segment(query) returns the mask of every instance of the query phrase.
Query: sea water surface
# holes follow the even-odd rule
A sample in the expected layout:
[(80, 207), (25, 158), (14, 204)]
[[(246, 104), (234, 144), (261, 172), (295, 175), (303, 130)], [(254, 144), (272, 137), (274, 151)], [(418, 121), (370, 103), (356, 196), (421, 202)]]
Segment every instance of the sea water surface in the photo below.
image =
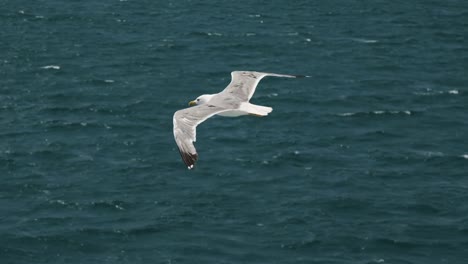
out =
[[(370, 263), (468, 263), (468, 2), (460, 0), (442, 1), (190, 1), (110, 0), (96, 1), (0, 1), (0, 263)], [(196, 147), (201, 155), (195, 171), (185, 169), (172, 136), (172, 114), (201, 94), (219, 92), (229, 83), (232, 70), (252, 70), (313, 76), (302, 79), (265, 78), (260, 84), (251, 102), (275, 108), (268, 117), (212, 118), (198, 127)]]

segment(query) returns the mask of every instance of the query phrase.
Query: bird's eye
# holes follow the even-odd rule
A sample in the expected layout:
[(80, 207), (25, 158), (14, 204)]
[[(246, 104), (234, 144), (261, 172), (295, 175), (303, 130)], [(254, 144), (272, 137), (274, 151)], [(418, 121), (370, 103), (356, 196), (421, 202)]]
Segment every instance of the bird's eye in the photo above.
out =
[(200, 99), (196, 99), (197, 102), (201, 100)]

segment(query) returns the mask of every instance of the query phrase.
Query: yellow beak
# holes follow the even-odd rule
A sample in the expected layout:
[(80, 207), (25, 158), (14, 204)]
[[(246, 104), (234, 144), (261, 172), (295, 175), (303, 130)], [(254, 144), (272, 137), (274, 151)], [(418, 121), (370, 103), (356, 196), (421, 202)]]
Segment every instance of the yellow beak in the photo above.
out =
[(187, 104), (190, 106), (194, 106), (197, 105), (196, 101), (191, 101)]

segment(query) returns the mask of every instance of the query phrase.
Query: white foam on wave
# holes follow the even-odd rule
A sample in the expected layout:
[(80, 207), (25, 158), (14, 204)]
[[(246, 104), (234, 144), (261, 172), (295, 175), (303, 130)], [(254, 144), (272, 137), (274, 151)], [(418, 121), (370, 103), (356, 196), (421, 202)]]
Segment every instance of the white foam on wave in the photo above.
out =
[(459, 90), (455, 89), (447, 91), (440, 91), (434, 90), (430, 88), (427, 88), (422, 91), (414, 92), (415, 95), (430, 96), (438, 95), (442, 94), (446, 94), (457, 95), (460, 93)]
[(337, 115), (341, 116), (351, 116), (356, 114), (358, 113), (341, 113)]
[(411, 115), (411, 111), (407, 110), (403, 110), (405, 111), (390, 111), (391, 114), (398, 114), (403, 113), (407, 115)]
[(357, 42), (370, 44), (375, 43), (379, 42), (377, 41), (379, 40), (370, 39), (356, 38), (352, 38), (352, 40)]
[(360, 114), (373, 114), (377, 115), (388, 114), (402, 114), (411, 115), (412, 113), (411, 111), (407, 110), (400, 111), (398, 110), (387, 111), (381, 110), (373, 110), (375, 111), (365, 112), (349, 112), (337, 114), (340, 116), (344, 116), (344, 117), (348, 116), (352, 116)]
[(461, 158), (468, 159), (468, 154), (464, 154), (460, 156), (463, 157)]
[(420, 154), (427, 157), (442, 157), (446, 156), (443, 152), (437, 151), (420, 151)]
[(59, 70), (61, 67), (57, 65), (47, 65), (40, 68), (45, 69), (52, 69)]
[(223, 34), (222, 33), (214, 32), (207, 32), (207, 35), (210, 36), (223, 36)]
[[(263, 16), (260, 14), (249, 14), (248, 17), (251, 18), (260, 18)], [(265, 22), (262, 20), (258, 20), (259, 23), (263, 24)]]

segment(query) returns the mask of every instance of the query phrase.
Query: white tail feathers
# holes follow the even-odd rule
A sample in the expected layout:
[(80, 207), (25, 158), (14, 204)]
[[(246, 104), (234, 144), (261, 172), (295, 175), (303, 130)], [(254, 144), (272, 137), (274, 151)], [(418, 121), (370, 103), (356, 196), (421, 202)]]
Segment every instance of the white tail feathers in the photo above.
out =
[(241, 104), (239, 110), (244, 111), (250, 114), (261, 116), (265, 116), (269, 114), (273, 109), (270, 107), (256, 105), (246, 102), (242, 103)]

